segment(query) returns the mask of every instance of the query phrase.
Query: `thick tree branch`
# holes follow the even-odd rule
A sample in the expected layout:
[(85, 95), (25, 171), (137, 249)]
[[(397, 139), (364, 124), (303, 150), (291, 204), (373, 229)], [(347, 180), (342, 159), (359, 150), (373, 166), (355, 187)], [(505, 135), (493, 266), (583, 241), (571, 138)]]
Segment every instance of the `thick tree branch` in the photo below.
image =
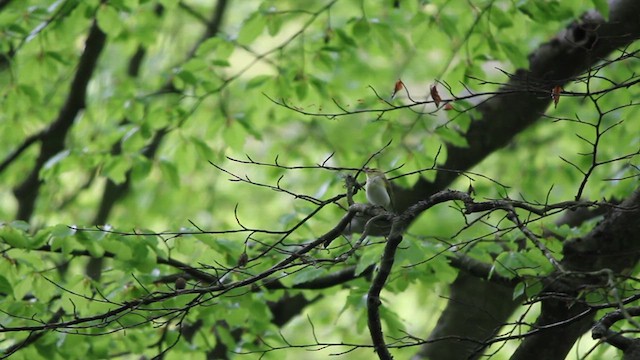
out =
[[(626, 46), (640, 37), (640, 2), (632, 0), (611, 1), (610, 20), (594, 28), (587, 26), (588, 32), (584, 32), (586, 23), (599, 22), (597, 15), (591, 20), (573, 24), (564, 30), (548, 43), (544, 44), (530, 56), (530, 69), (526, 71), (520, 70), (502, 90), (506, 92), (515, 88), (530, 88), (551, 90), (555, 85), (562, 85), (600, 61), (615, 49)], [(538, 97), (535, 93), (516, 92), (506, 95), (496, 95), (478, 107), (482, 118), (474, 120), (466, 135), (469, 148), (457, 148), (448, 144), (447, 161), (443, 168), (463, 171), (468, 170), (490, 154), (504, 146), (514, 137), (536, 121), (552, 101), (551, 97)], [(452, 300), (438, 322), (438, 326), (429, 338), (435, 338), (455, 334), (467, 334), (469, 330), (480, 330), (471, 335), (476, 339), (486, 339), (493, 335), (496, 329), (507, 320), (516, 304), (511, 299), (511, 290), (505, 289), (508, 293), (485, 302), (493, 309), (511, 309), (500, 314), (496, 312), (484, 320), (475, 319), (473, 329), (467, 323), (453, 319), (468, 319), (469, 309)], [(414, 202), (446, 187), (457, 177), (456, 172), (439, 172), (433, 184), (421, 178), (411, 190), (395, 189), (401, 207), (405, 208)], [(427, 355), (431, 359), (455, 359), (446, 354), (453, 354), (452, 349), (459, 349), (459, 344), (451, 344), (447, 347), (439, 342), (425, 346), (415, 358), (420, 359)], [(457, 282), (451, 292), (460, 294), (459, 298), (478, 299), (474, 294), (478, 294), (478, 284), (485, 284), (481, 279), (470, 280)], [(500, 289), (487, 290), (494, 285), (488, 284), (481, 293), (492, 294)], [(586, 328), (577, 331), (580, 335)]]
[[(94, 220), (94, 224), (104, 224), (114, 204), (122, 195), (126, 193), (130, 186), (131, 171), (126, 172), (126, 180), (121, 184), (116, 184), (109, 180), (105, 189), (99, 211)], [(194, 56), (198, 48), (204, 41), (217, 34), (221, 26), (227, 6), (227, 0), (219, 0), (214, 8), (212, 19), (207, 25), (205, 30), (199, 40), (194, 44), (185, 60), (186, 61)], [(143, 154), (146, 158), (150, 159), (154, 157), (164, 137), (168, 132), (168, 128), (164, 128), (155, 133), (150, 145), (145, 148)], [(132, 58), (129, 65), (128, 72), (129, 76), (136, 77), (139, 72), (141, 61), (144, 56), (144, 48), (139, 48)], [(159, 92), (165, 91), (172, 87), (170, 80), (161, 87), (164, 89)], [(117, 154), (121, 152), (119, 143), (114, 145), (112, 152)], [(164, 10), (159, 5), (156, 9), (156, 15), (161, 16)]]
[(0, 0), (0, 11), (4, 9), (7, 5), (9, 5), (12, 0)]
[(339, 285), (342, 285), (352, 280), (364, 277), (368, 277), (373, 273), (374, 266), (370, 266), (356, 276), (356, 266), (351, 266), (349, 267), (325, 276), (310, 280), (306, 282), (296, 284), (290, 287), (284, 286), (281, 282), (276, 280), (272, 281), (266, 281), (263, 287), (270, 290), (287, 289), (294, 289), (317, 290), (324, 289)]
[(9, 154), (6, 157), (0, 164), (0, 174), (27, 149), (33, 144), (42, 139), (43, 135), (47, 134), (45, 130), (29, 136), (22, 141), (22, 143)]
[(379, 308), (382, 304), (380, 294), (391, 272), (393, 265), (397, 248), (403, 238), (400, 231), (392, 231), (392, 235), (390, 235), (387, 241), (382, 259), (380, 262), (380, 268), (374, 279), (368, 293), (367, 299), (368, 319), (368, 326), (374, 347), (376, 353), (381, 360), (389, 360), (393, 358), (390, 353), (385, 343), (380, 318), (380, 313)]
[(627, 319), (630, 317), (636, 317), (640, 316), (640, 307), (633, 307), (615, 311), (606, 315), (598, 321), (592, 330), (592, 335), (593, 339), (602, 339), (607, 343), (623, 351), (623, 360), (640, 360), (640, 339), (625, 337), (622, 333), (611, 330), (610, 327), (618, 321)]
[(24, 181), (13, 190), (18, 202), (17, 219), (28, 221), (33, 213), (34, 207), (42, 182), (39, 178), (39, 173), (47, 161), (64, 149), (64, 141), (77, 115), (85, 106), (85, 102), (87, 86), (95, 69), (99, 56), (103, 49), (106, 41), (106, 36), (100, 29), (94, 19), (85, 42), (85, 49), (79, 60), (77, 71), (71, 83), (68, 96), (57, 118), (46, 131), (41, 138), (41, 149), (32, 170)]
[[(131, 185), (131, 169), (125, 173), (125, 181), (118, 184), (108, 178), (99, 207), (95, 217), (93, 223), (97, 225), (105, 224), (114, 206), (128, 191)], [(211, 21), (207, 23), (206, 28), (199, 40), (195, 43), (185, 60), (186, 61), (194, 56), (198, 48), (204, 41), (217, 34), (221, 27), (225, 12), (227, 8), (227, 0), (219, 0), (214, 8)], [(150, 144), (143, 150), (143, 156), (148, 159), (153, 159), (166, 135), (169, 133), (169, 128), (165, 127), (155, 132)], [(129, 76), (134, 77), (138, 74), (142, 59), (144, 55), (144, 49), (140, 47), (130, 61), (128, 71)], [(95, 280), (99, 279), (101, 275), (103, 262), (101, 259), (93, 259), (88, 262), (86, 272), (88, 276)], [(170, 79), (161, 88), (158, 93), (173, 91), (173, 85)], [(112, 146), (112, 153), (117, 154), (121, 153), (121, 144), (118, 142)], [(162, 6), (157, 6), (155, 10), (157, 16), (161, 16), (163, 12)]]
[[(430, 335), (428, 341), (413, 358), (417, 360), (426, 358), (436, 360), (478, 359), (482, 356), (482, 343), (496, 334), (516, 308), (520, 305), (520, 301), (513, 299), (513, 286), (486, 280), (466, 271), (461, 271), (449, 288), (448, 302), (446, 308), (440, 315), (434, 331)], [(462, 341), (458, 339), (468, 339), (468, 341)]]
[[(557, 85), (562, 86), (598, 63), (615, 50), (629, 45), (640, 37), (640, 2), (633, 0), (612, 0), (610, 4), (610, 20), (605, 22), (596, 14), (591, 12), (580, 21), (572, 24), (547, 43), (530, 55), (530, 70), (519, 70), (501, 90), (508, 94), (495, 96), (477, 107), (481, 118), (473, 120), (465, 136), (470, 147), (462, 148), (447, 144), (447, 159), (442, 168), (461, 171), (468, 170), (492, 153), (508, 144), (514, 137), (537, 121), (551, 102), (551, 90)], [(445, 188), (458, 176), (458, 172), (440, 171), (433, 184), (421, 178), (412, 189), (396, 192), (401, 208), (406, 208), (418, 199), (423, 199), (436, 192)], [(542, 97), (537, 94), (541, 90), (549, 90), (549, 96)], [(510, 92), (514, 89), (530, 89), (531, 92), (522, 91)]]
[(564, 244), (564, 252), (565, 256), (561, 263), (566, 270), (574, 272), (576, 276), (557, 274), (550, 278), (551, 283), (544, 292), (554, 294), (560, 293), (569, 295), (566, 301), (554, 297), (542, 301), (542, 311), (534, 327), (545, 327), (544, 331), (533, 337), (526, 338), (514, 354), (511, 360), (550, 359), (564, 359), (576, 340), (589, 329), (593, 320), (593, 316), (586, 316), (576, 321), (565, 323), (565, 321), (589, 309), (586, 305), (568, 299), (579, 298), (580, 291), (587, 285), (581, 273), (605, 270), (617, 274), (634, 267), (640, 258), (640, 189), (636, 191), (616, 209), (585, 237), (572, 239)]
[[(469, 194), (459, 191), (445, 190), (437, 193), (425, 200), (420, 201), (400, 215), (395, 217), (385, 247), (379, 266), (379, 270), (373, 280), (367, 296), (368, 324), (370, 333), (375, 350), (381, 360), (388, 360), (392, 357), (385, 343), (381, 325), (379, 308), (382, 304), (380, 298), (380, 294), (392, 270), (395, 259), (395, 251), (402, 240), (402, 236), (406, 228), (418, 215), (436, 205), (448, 201), (457, 200), (463, 202), (467, 213), (480, 212), (500, 208), (508, 212), (513, 209), (508, 202), (504, 201), (474, 202)], [(455, 352), (456, 356), (460, 356), (460, 352)], [(500, 294), (504, 296), (505, 289)], [(508, 314), (513, 310), (507, 310)]]
[[(450, 288), (449, 300), (445, 309), (438, 320), (436, 327), (430, 335), (428, 340), (433, 340), (422, 347), (414, 359), (454, 360), (464, 355), (468, 360), (482, 357), (478, 344), (494, 336), (521, 303), (519, 299), (513, 299), (513, 288), (521, 279), (510, 279), (502, 277), (492, 271), (492, 265), (463, 255), (456, 254), (450, 256), (449, 260), (452, 266), (462, 270)], [(584, 207), (568, 211), (556, 222), (556, 226), (567, 225), (574, 228), (583, 222), (594, 217), (603, 215), (609, 207), (602, 206), (591, 209)], [(462, 343), (456, 340), (434, 340), (441, 339), (449, 339), (454, 336), (470, 339), (469, 342)], [(548, 236), (553, 236), (551, 232), (546, 231)], [(468, 326), (470, 322), (475, 326)]]

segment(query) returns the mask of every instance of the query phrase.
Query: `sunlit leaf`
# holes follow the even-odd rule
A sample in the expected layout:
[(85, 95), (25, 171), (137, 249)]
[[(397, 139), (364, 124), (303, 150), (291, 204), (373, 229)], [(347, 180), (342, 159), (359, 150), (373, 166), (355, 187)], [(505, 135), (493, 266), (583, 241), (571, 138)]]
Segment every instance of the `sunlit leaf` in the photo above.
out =
[(457, 131), (447, 127), (441, 127), (436, 130), (436, 134), (445, 142), (450, 143), (458, 147), (468, 147), (469, 145), (467, 141), (464, 136)]
[(159, 161), (159, 166), (164, 178), (173, 186), (177, 188), (180, 184), (180, 177), (177, 168), (173, 163), (163, 159)]
[(98, 24), (102, 31), (112, 36), (118, 35), (123, 28), (121, 19), (116, 8), (112, 6), (104, 4), (100, 6), (97, 14), (97, 18)]
[(244, 44), (248, 44), (255, 40), (263, 31), (266, 25), (266, 21), (264, 16), (260, 13), (256, 12), (246, 19), (242, 25), (242, 27), (238, 36), (238, 42)]

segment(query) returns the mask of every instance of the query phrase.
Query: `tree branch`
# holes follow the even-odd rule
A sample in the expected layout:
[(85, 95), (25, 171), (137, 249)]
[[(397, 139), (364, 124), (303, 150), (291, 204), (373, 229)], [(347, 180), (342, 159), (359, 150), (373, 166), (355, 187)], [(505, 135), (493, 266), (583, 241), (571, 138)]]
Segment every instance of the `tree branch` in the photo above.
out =
[[(592, 11), (579, 22), (575, 22), (561, 32), (549, 42), (542, 45), (529, 57), (530, 63), (529, 70), (518, 70), (501, 90), (506, 95), (496, 95), (477, 107), (481, 117), (473, 120), (465, 136), (469, 146), (463, 149), (447, 143), (447, 159), (442, 168), (460, 171), (468, 170), (492, 153), (508, 144), (511, 139), (537, 121), (552, 101), (551, 92), (555, 85), (562, 86), (598, 63), (616, 49), (625, 47), (640, 37), (640, 23), (637, 16), (640, 12), (640, 2), (633, 0), (612, 0), (610, 4), (610, 19), (606, 22)], [(458, 172), (439, 172), (434, 182), (430, 184), (422, 177), (412, 189), (399, 190), (396, 194), (401, 208), (409, 207), (415, 199), (423, 199), (436, 192), (445, 188), (458, 176)], [(537, 94), (541, 90), (549, 90), (549, 96), (542, 97)], [(512, 89), (530, 89), (513, 93)], [(584, 28), (593, 30), (585, 32)]]
[(13, 190), (18, 202), (17, 219), (28, 221), (33, 213), (34, 207), (42, 182), (39, 178), (39, 174), (46, 162), (64, 149), (64, 141), (77, 115), (85, 106), (85, 102), (87, 86), (95, 69), (99, 56), (103, 49), (106, 41), (106, 35), (100, 29), (95, 19), (90, 28), (88, 37), (85, 42), (85, 49), (80, 58), (75, 76), (70, 85), (68, 96), (57, 118), (49, 127), (41, 137), (41, 149), (32, 170), (24, 181)]
[[(585, 237), (572, 239), (564, 244), (564, 259), (560, 262), (564, 268), (576, 275), (555, 274), (549, 277), (550, 283), (540, 296), (543, 300), (541, 313), (533, 328), (546, 328), (536, 336), (526, 338), (513, 355), (511, 360), (550, 359), (564, 359), (576, 340), (590, 328), (595, 312), (576, 321), (564, 323), (568, 319), (591, 309), (587, 305), (574, 301), (580, 298), (580, 292), (588, 282), (580, 273), (605, 270), (615, 273), (621, 273), (635, 266), (640, 258), (640, 190), (636, 190), (632, 195), (617, 207)], [(543, 298), (545, 294), (567, 294), (568, 298), (562, 299), (557, 297)]]
[[(131, 185), (131, 177), (132, 171), (128, 170), (125, 175), (125, 181), (119, 184), (108, 178), (98, 210), (95, 216), (93, 223), (97, 225), (105, 224), (114, 206), (128, 191)], [(200, 45), (209, 38), (215, 35), (221, 27), (225, 12), (227, 8), (227, 0), (219, 0), (214, 8), (212, 18), (199, 40), (195, 43), (185, 60), (192, 58)], [(143, 156), (148, 159), (153, 159), (157, 151), (168, 132), (170, 128), (164, 127), (155, 132), (150, 143), (143, 151)], [(101, 275), (103, 262), (101, 259), (91, 259), (87, 265), (86, 272), (88, 276), (95, 280), (99, 279)], [(133, 77), (137, 76), (143, 55), (145, 50), (139, 47), (138, 50), (131, 60), (129, 66), (129, 75)], [(172, 91), (173, 87), (171, 80), (168, 80), (161, 88), (158, 92)], [(117, 154), (121, 153), (121, 144), (118, 142), (112, 146), (112, 154)], [(160, 16), (164, 10), (159, 4), (155, 9), (156, 15)], [(122, 123), (127, 123), (126, 118)]]
[[(541, 97), (535, 94), (542, 88), (551, 91), (556, 84), (561, 86), (596, 64), (617, 48), (624, 47), (640, 37), (640, 22), (637, 17), (640, 12), (640, 3), (633, 0), (615, 0), (610, 2), (610, 19), (606, 22), (594, 19), (574, 23), (547, 43), (540, 46), (530, 57), (530, 70), (519, 70), (501, 90), (507, 94), (494, 96), (479, 106), (480, 118), (473, 121), (466, 135), (469, 148), (458, 148), (447, 144), (447, 161), (441, 168), (464, 171), (477, 164), (490, 154), (504, 146), (515, 136), (537, 121), (552, 101), (551, 96)], [(393, 188), (400, 208), (410, 207), (416, 199), (420, 199), (447, 187), (459, 174), (455, 171), (439, 171), (435, 181), (431, 184), (422, 177), (412, 189)], [(470, 328), (467, 322), (452, 319), (468, 319), (468, 307), (460, 306), (454, 301), (450, 301), (430, 339), (455, 334), (466, 334)], [(488, 329), (474, 334), (474, 338), (481, 339), (490, 337), (497, 327), (506, 321), (517, 304), (510, 300), (511, 290), (507, 294), (485, 302), (494, 309), (509, 309), (501, 315), (492, 314), (485, 322), (477, 319), (475, 329)], [(460, 293), (460, 298), (477, 300), (478, 284), (482, 284), (482, 294), (494, 294), (495, 289), (488, 289), (493, 286), (479, 279), (457, 283), (450, 291)], [(424, 346), (414, 359), (420, 359), (426, 356), (433, 360), (453, 359), (451, 348), (459, 349), (459, 344), (450, 343), (444, 351), (439, 342)], [(601, 23), (586, 34), (583, 25)], [(512, 92), (511, 89), (534, 88), (533, 92)], [(582, 333), (587, 328), (580, 328), (578, 334)], [(541, 347), (552, 348), (542, 342)]]

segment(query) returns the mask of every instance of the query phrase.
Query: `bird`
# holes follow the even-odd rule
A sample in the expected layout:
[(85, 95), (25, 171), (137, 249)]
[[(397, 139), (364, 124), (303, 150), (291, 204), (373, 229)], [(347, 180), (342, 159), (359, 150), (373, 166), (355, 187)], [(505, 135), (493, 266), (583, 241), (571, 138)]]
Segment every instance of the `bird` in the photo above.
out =
[[(390, 183), (383, 172), (377, 169), (365, 167), (363, 170), (367, 177), (365, 188), (366, 197), (369, 203), (374, 206), (379, 206), (388, 211), (394, 212), (392, 188)], [(327, 248), (335, 238), (332, 237), (324, 241), (324, 248)]]
[(365, 186), (366, 198), (370, 204), (381, 207), (388, 211), (393, 211), (394, 209), (392, 187), (391, 189), (391, 184), (386, 177), (384, 172), (378, 169), (372, 168), (363, 168), (367, 178)]

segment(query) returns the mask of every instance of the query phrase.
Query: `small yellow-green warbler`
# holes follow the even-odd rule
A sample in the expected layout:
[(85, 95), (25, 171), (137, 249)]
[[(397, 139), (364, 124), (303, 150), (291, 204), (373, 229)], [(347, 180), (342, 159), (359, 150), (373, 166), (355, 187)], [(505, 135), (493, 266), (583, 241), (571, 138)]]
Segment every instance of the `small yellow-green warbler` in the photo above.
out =
[(389, 181), (383, 172), (377, 169), (369, 168), (365, 168), (364, 171), (367, 177), (367, 180), (365, 185), (366, 197), (370, 204), (383, 207), (386, 211), (393, 211), (394, 209), (392, 189)]

